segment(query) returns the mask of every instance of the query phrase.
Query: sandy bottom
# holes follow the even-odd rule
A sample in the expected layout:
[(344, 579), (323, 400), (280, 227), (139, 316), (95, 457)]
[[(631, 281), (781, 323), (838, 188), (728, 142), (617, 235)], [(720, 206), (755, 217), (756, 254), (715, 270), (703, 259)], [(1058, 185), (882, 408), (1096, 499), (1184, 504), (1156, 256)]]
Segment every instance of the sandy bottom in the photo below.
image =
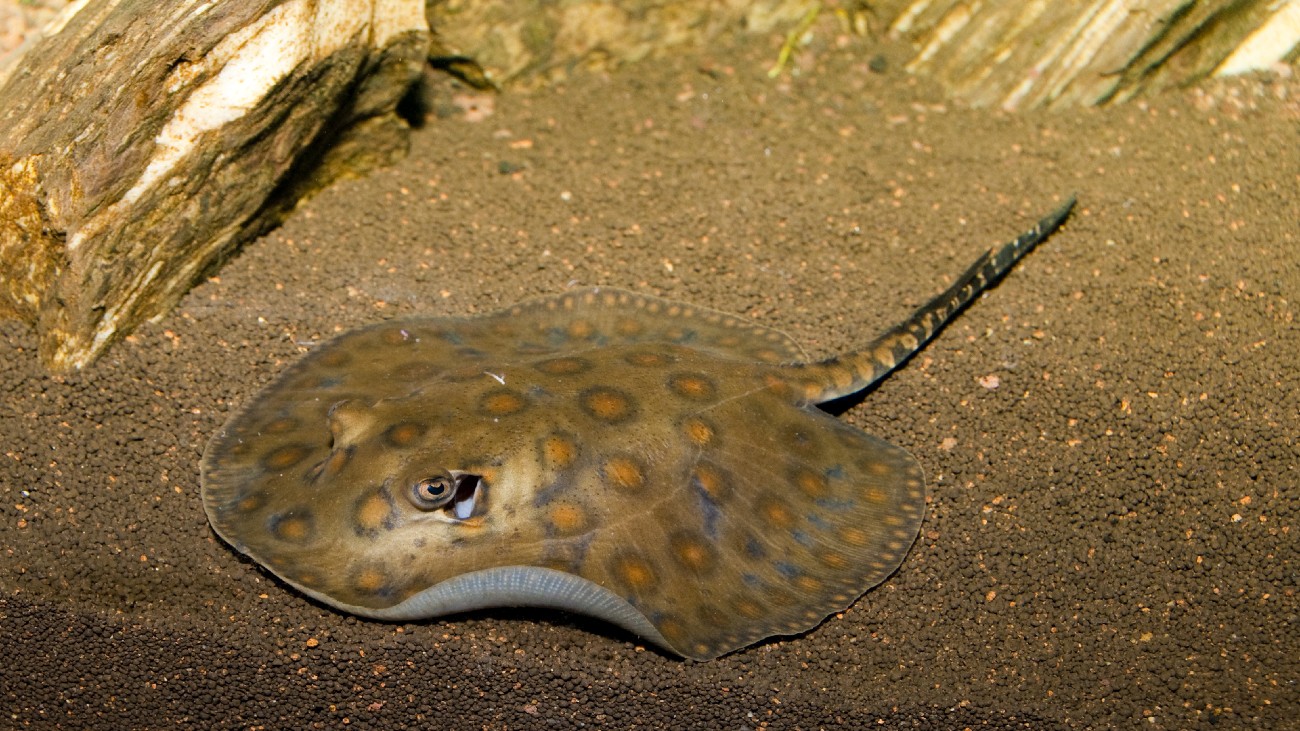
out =
[[(805, 57), (800, 77), (767, 80), (775, 41), (575, 79), (550, 91), (485, 99), (443, 93), (433, 119), (400, 166), (329, 189), (191, 293), (176, 311), (120, 344), (93, 370), (65, 379), (42, 374), (26, 329), (4, 324), (0, 478), (0, 727), (11, 728), (556, 728), (1297, 728), (1298, 704), (1300, 345), (1293, 301), (1300, 290), (1300, 116), (1296, 80), (1256, 80), (1185, 91), (1114, 109), (1016, 115), (961, 109), (893, 64), (876, 74), (863, 44)], [(402, 625), (358, 620), (307, 600), (217, 540), (199, 502), (198, 458), (222, 422), (313, 343), (348, 328), (400, 315), (478, 313), (576, 285), (611, 284), (734, 312), (791, 333), (816, 357), (859, 346), (943, 287), (984, 248), (1011, 238), (1075, 191), (1081, 204), (1068, 224), (926, 350), (841, 418), (911, 450), (928, 474), (930, 496), (921, 536), (896, 575), (809, 633), (766, 642), (705, 664), (677, 660), (593, 620), (544, 611), (504, 610)]]

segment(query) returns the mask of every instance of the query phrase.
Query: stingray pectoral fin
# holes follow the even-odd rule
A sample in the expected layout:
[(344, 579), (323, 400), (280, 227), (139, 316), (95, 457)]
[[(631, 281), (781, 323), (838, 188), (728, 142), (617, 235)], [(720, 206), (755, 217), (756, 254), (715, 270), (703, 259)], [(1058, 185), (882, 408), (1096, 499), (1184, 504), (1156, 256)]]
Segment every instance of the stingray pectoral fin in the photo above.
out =
[(547, 568), (527, 566), (503, 566), (459, 575), (431, 586), (390, 607), (380, 608), (346, 605), (310, 588), (295, 584), (296, 588), (318, 600), (350, 613), (384, 620), (403, 621), (424, 619), (473, 610), (501, 607), (536, 607), (563, 610), (594, 617), (609, 622), (670, 651), (678, 652), (651, 623), (646, 616), (622, 598), (595, 583), (575, 575)]

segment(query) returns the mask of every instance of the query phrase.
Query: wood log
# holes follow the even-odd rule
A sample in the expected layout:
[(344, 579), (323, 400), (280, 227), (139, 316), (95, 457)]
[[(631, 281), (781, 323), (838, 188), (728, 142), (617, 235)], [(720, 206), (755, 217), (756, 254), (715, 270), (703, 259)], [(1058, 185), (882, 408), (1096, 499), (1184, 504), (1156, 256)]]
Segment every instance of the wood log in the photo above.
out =
[(395, 109), (422, 71), (429, 39), (423, 4), (414, 0), (177, 0), (166, 4), (139, 0), (87, 0), (73, 4), (9, 73), (0, 94), (0, 314), (21, 318), (37, 328), (42, 361), (55, 372), (83, 367), (142, 321), (166, 313), (192, 285), (243, 242), (279, 222), (301, 197), (343, 174), (405, 154), (407, 126)]

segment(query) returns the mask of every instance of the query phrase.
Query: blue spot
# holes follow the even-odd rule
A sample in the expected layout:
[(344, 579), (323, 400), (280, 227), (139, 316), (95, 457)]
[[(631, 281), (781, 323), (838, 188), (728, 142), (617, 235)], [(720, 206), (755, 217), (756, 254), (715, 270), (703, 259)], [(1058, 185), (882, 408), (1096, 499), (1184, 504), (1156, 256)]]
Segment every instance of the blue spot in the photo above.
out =
[(766, 551), (762, 544), (756, 539), (751, 537), (747, 541), (745, 547), (746, 554), (751, 558), (760, 559), (767, 557)]
[(543, 487), (536, 493), (533, 503), (535, 507), (543, 507), (559, 496), (568, 491), (573, 487), (573, 483), (569, 479), (561, 478), (555, 482)]
[(704, 532), (710, 538), (714, 539), (718, 538), (718, 520), (721, 514), (719, 506), (700, 484), (698, 480), (692, 479), (692, 487), (699, 500), (700, 510), (703, 521)]
[(572, 573), (577, 573), (585, 561), (591, 544), (594, 538), (594, 533), (588, 533), (571, 539), (556, 538), (553, 534), (553, 530), (547, 527), (548, 539), (543, 555), (543, 561), (566, 564)]
[(806, 517), (809, 523), (818, 528), (824, 530), (828, 530), (834, 527), (831, 524), (819, 515), (815, 513), (809, 513)]
[(792, 531), (792, 536), (796, 542), (805, 547), (810, 548), (814, 546), (816, 542), (813, 538), (806, 533), (800, 530)]
[(846, 478), (847, 473), (843, 465), (838, 464), (825, 471), (826, 472), (827, 477), (833, 480), (841, 480)]
[(828, 510), (838, 512), (842, 512), (850, 510), (856, 505), (856, 501), (850, 499), (836, 498), (817, 498), (814, 503), (819, 507)]
[(756, 588), (762, 588), (763, 584), (762, 580), (757, 575), (750, 573), (744, 573), (742, 576), (742, 581), (748, 586)]
[(794, 565), (784, 561), (777, 561), (774, 565), (777, 571), (784, 577), (788, 579), (794, 579), (802, 575), (802, 571)]

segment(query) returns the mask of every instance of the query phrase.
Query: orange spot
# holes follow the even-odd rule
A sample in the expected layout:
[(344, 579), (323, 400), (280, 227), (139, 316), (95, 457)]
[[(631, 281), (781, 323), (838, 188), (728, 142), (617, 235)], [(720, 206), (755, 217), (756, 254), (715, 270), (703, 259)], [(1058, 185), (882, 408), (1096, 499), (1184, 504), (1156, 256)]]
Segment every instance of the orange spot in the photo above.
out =
[(737, 602), (736, 607), (737, 612), (744, 617), (752, 619), (760, 617), (765, 614), (763, 607), (752, 600), (748, 599), (742, 599)]
[(265, 496), (261, 493), (254, 493), (240, 499), (236, 504), (236, 509), (242, 513), (246, 513), (258, 510), (265, 505)]
[(839, 535), (844, 542), (854, 546), (866, 546), (870, 541), (870, 535), (865, 531), (856, 527), (846, 527), (839, 530)]
[(504, 416), (513, 414), (523, 410), (526, 404), (524, 398), (513, 391), (499, 390), (489, 393), (482, 398), (482, 409), (492, 416)]
[(630, 318), (622, 318), (615, 324), (615, 331), (619, 336), (630, 337), (640, 334), (644, 329), (643, 325), (640, 321)]
[(812, 576), (802, 575), (796, 579), (796, 584), (802, 591), (809, 592), (816, 592), (821, 590), (823, 585), (821, 581)]
[(280, 447), (267, 454), (263, 461), (263, 465), (270, 469), (282, 470), (293, 466), (303, 460), (308, 454), (310, 450), (301, 445), (293, 444)]
[(764, 382), (766, 387), (776, 395), (783, 398), (789, 398), (792, 392), (792, 386), (784, 379), (779, 377), (774, 374), (769, 373), (764, 375)]
[(418, 440), (423, 434), (425, 430), (422, 424), (411, 422), (402, 422), (391, 427), (385, 432), (387, 440), (391, 445), (399, 447), (405, 447), (409, 446)]
[(291, 431), (297, 427), (300, 421), (293, 417), (281, 417), (267, 424), (262, 431), (269, 433), (285, 433)]
[(715, 393), (716, 389), (712, 382), (706, 377), (696, 374), (676, 374), (669, 379), (669, 387), (678, 395), (691, 400), (705, 400), (711, 398)]
[(842, 390), (852, 385), (854, 378), (853, 373), (847, 368), (842, 365), (837, 364), (829, 367), (827, 375), (835, 386), (837, 390)]
[(299, 542), (310, 538), (312, 531), (312, 525), (310, 520), (304, 516), (290, 515), (275, 521), (273, 529), (276, 536), (282, 540), (294, 542)]
[(789, 528), (795, 521), (795, 517), (786, 504), (775, 499), (770, 498), (762, 501), (759, 507), (759, 512), (763, 519), (775, 528)]
[(771, 349), (760, 349), (751, 354), (758, 360), (765, 363), (774, 364), (780, 363), (783, 359), (782, 355), (776, 351)]
[(634, 415), (634, 407), (630, 398), (621, 392), (614, 389), (603, 387), (595, 387), (584, 392), (581, 397), (584, 408), (593, 416), (603, 421), (616, 423), (627, 419)]
[(535, 366), (539, 371), (551, 375), (571, 375), (583, 372), (591, 366), (588, 362), (576, 357), (561, 357), (540, 362)]
[(888, 475), (892, 471), (891, 467), (888, 463), (876, 461), (868, 461), (862, 466), (873, 475), (880, 476)]
[(656, 627), (663, 636), (667, 639), (674, 642), (678, 641), (685, 635), (685, 629), (681, 623), (674, 618), (668, 617), (660, 620)]
[(872, 354), (874, 361), (881, 367), (885, 369), (889, 369), (893, 368), (896, 362), (893, 353), (891, 345), (887, 343), (877, 348)]
[(391, 507), (389, 503), (381, 493), (375, 492), (364, 498), (358, 506), (356, 513), (356, 521), (363, 530), (372, 531), (379, 530), (389, 518), (391, 511)]
[(657, 577), (649, 564), (638, 556), (624, 555), (616, 558), (614, 565), (615, 573), (626, 585), (635, 590), (640, 591), (652, 588), (657, 584)]
[(351, 456), (351, 452), (347, 450), (338, 450), (331, 454), (326, 465), (326, 469), (330, 475), (336, 474), (345, 467)]
[(870, 502), (877, 505), (883, 504), (887, 501), (889, 496), (887, 491), (878, 487), (873, 487), (864, 491), (864, 497)]
[(683, 424), (685, 433), (690, 441), (699, 447), (705, 447), (713, 442), (715, 435), (714, 429), (709, 423), (698, 417), (689, 417)]
[(624, 359), (630, 364), (643, 367), (654, 367), (666, 365), (671, 360), (666, 356), (660, 353), (640, 351), (628, 354)]
[(562, 469), (573, 463), (577, 456), (578, 447), (570, 438), (559, 436), (551, 436), (544, 440), (543, 449), (546, 463), (551, 467), (557, 469)]
[(354, 584), (355, 588), (364, 593), (374, 594), (384, 587), (385, 577), (383, 573), (376, 569), (372, 568), (367, 568), (359, 573), (356, 577)]
[(844, 555), (834, 551), (823, 551), (818, 554), (818, 559), (827, 566), (834, 569), (843, 569), (850, 564)]
[(566, 332), (569, 337), (575, 339), (586, 339), (592, 336), (595, 332), (595, 328), (593, 324), (586, 320), (575, 320), (566, 328)]
[(794, 480), (797, 487), (806, 495), (813, 498), (824, 497), (828, 491), (828, 484), (826, 478), (822, 475), (810, 470), (803, 469), (797, 472)]
[(586, 514), (581, 507), (570, 504), (560, 503), (552, 506), (549, 511), (549, 519), (556, 531), (564, 535), (570, 535), (580, 531), (587, 525)]
[(721, 502), (729, 493), (729, 487), (725, 475), (716, 467), (706, 464), (699, 464), (692, 473), (692, 477), (696, 485), (715, 502)]
[(684, 340), (688, 337), (688, 333), (685, 329), (678, 327), (674, 327), (664, 332), (664, 338), (669, 341), (678, 342)]
[(604, 466), (604, 476), (607, 481), (620, 489), (629, 490), (640, 490), (645, 484), (645, 475), (643, 470), (637, 462), (630, 458), (620, 456), (609, 459)]
[(672, 539), (671, 544), (677, 561), (684, 567), (694, 571), (702, 571), (714, 565), (712, 552), (707, 544), (692, 535), (678, 535)]

